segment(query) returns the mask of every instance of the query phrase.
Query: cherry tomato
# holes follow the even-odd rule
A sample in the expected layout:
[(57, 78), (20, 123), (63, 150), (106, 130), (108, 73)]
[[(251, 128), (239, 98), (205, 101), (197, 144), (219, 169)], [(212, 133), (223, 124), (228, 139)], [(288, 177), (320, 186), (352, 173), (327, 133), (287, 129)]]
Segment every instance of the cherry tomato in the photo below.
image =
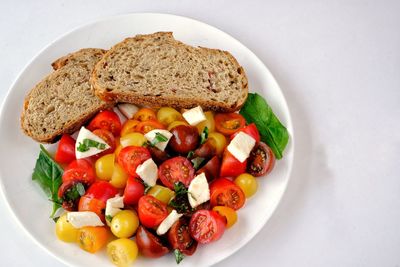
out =
[(169, 147), (177, 153), (186, 154), (190, 151), (195, 149), (198, 145), (200, 140), (200, 138), (196, 128), (192, 126), (191, 126), (180, 125), (175, 127), (171, 130), (172, 136), (168, 144)]
[(162, 243), (159, 237), (153, 234), (140, 225), (137, 230), (136, 237), (136, 241), (140, 252), (143, 256), (153, 258), (157, 258), (162, 256), (168, 253), (169, 249), (165, 246)]
[(218, 240), (223, 234), (225, 230), (225, 223), (223, 218), (219, 214), (214, 211), (206, 210), (199, 210), (194, 213), (190, 220), (189, 227), (191, 235), (198, 243), (205, 244), (214, 241)]
[(114, 163), (113, 173), (111, 177), (110, 184), (119, 189), (120, 189), (124, 188), (127, 182), (129, 176), (126, 172), (118, 163)]
[(141, 197), (144, 195), (145, 189), (144, 185), (136, 178), (132, 177), (129, 177), (127, 181), (123, 196), (124, 196), (124, 204), (127, 205), (136, 205)]
[(241, 128), (245, 127), (245, 120), (243, 116), (237, 113), (220, 113), (215, 115), (215, 126), (217, 130), (218, 131), (223, 134), (229, 136), (231, 135)]
[(170, 229), (167, 234), (168, 240), (173, 249), (178, 249), (178, 250), (186, 255), (192, 255), (195, 251), (197, 247), (197, 242), (191, 237), (189, 227), (189, 223), (187, 219), (182, 217), (179, 220), (174, 223)]
[(136, 128), (140, 121), (136, 120), (128, 119), (130, 120), (125, 121), (125, 122), (122, 127), (120, 135), (121, 135), (121, 137), (126, 135), (127, 134), (131, 133), (136, 132)]
[(188, 159), (184, 157), (178, 156), (165, 161), (159, 166), (158, 175), (162, 183), (167, 187), (174, 190), (174, 184), (177, 182), (182, 182), (187, 188), (192, 180), (193, 180), (195, 171), (191, 163)]
[(94, 168), (92, 162), (87, 159), (78, 159), (73, 161), (65, 168), (63, 176), (63, 181), (71, 180), (75, 177), (77, 177), (80, 175), (72, 175), (71, 177), (66, 173), (70, 170), (74, 170), (83, 175), (79, 176), (86, 181), (90, 184), (94, 182), (96, 177)]
[(168, 125), (167, 130), (170, 131), (175, 127), (180, 125), (184, 125), (188, 126), (189, 124), (187, 122), (183, 121), (174, 121)]
[(174, 191), (166, 187), (159, 185), (155, 185), (149, 189), (147, 193), (148, 195), (152, 195), (153, 196), (157, 199), (161, 201), (166, 204), (170, 203), (169, 202), (175, 195)]
[(240, 209), (244, 205), (245, 201), (245, 195), (241, 188), (231, 181), (225, 178), (219, 178), (215, 180), (210, 184), (210, 203), (212, 207), (217, 206), (226, 206), (236, 210)]
[(139, 225), (139, 219), (134, 211), (130, 210), (123, 210), (119, 212), (112, 218), (110, 230), (116, 237), (121, 238), (128, 238), (134, 235)]
[(144, 121), (138, 124), (136, 128), (136, 131), (141, 133), (144, 134), (145, 134), (152, 130), (157, 129), (165, 129), (165, 126), (159, 122), (155, 120), (147, 120), (149, 121)]
[(70, 180), (63, 182), (59, 188), (58, 192), (58, 196), (62, 202), (62, 206), (65, 210), (69, 211), (73, 211), (77, 210), (80, 198), (81, 197), (80, 192), (78, 189), (78, 184), (82, 184), (79, 186), (83, 186), (85, 190), (87, 186), (84, 180), (74, 179), (75, 180)]
[(157, 120), (163, 124), (166, 125), (168, 125), (175, 121), (182, 121), (183, 119), (183, 117), (180, 112), (179, 112), (173, 108), (169, 107), (163, 107), (159, 109), (157, 113)]
[(113, 154), (108, 154), (101, 157), (96, 161), (95, 166), (96, 174), (99, 179), (106, 180), (110, 180), (113, 174), (114, 170), (115, 155), (112, 153)]
[(156, 147), (149, 146), (148, 149), (150, 152), (152, 158), (155, 162), (155, 163), (159, 165), (160, 164), (170, 158), (170, 157), (167, 153), (167, 152), (161, 150)]
[(143, 146), (143, 144), (147, 142), (147, 140), (144, 136), (143, 134), (136, 132), (132, 133), (129, 133), (125, 135), (120, 138), (120, 145), (121, 143), (122, 147), (133, 146)]
[(89, 124), (87, 128), (91, 131), (93, 131), (96, 129), (104, 129), (110, 131), (113, 135), (118, 136), (121, 130), (121, 122), (118, 116), (115, 112), (108, 110), (104, 110), (97, 114), (92, 120)]
[(85, 169), (79, 168), (70, 168), (72, 169), (67, 169), (63, 174), (62, 179), (63, 183), (65, 183), (69, 181), (78, 181), (82, 182), (86, 185), (88, 185), (88, 186), (92, 184), (96, 181), (96, 177), (89, 171)]
[(116, 140), (114, 136), (110, 131), (103, 129), (97, 129), (93, 131), (93, 135), (94, 134), (99, 137), (107, 143), (110, 147), (110, 148), (101, 152), (98, 156), (102, 156), (114, 152), (116, 148)]
[(247, 199), (248, 198), (252, 196), (256, 193), (258, 186), (257, 180), (256, 180), (254, 176), (250, 175), (251, 174), (244, 173), (235, 178), (234, 183), (240, 187), (244, 193)]
[(221, 165), (220, 176), (223, 177), (235, 177), (245, 172), (246, 168), (247, 161), (246, 159), (243, 163), (238, 160), (226, 149), (224, 152), (222, 161)]
[(212, 111), (207, 111), (203, 113), (205, 114), (206, 120), (196, 125), (196, 127), (198, 130), (198, 131), (200, 135), (203, 131), (205, 127), (207, 127), (209, 132), (210, 133), (215, 131), (215, 124), (214, 115)]
[(207, 143), (214, 147), (217, 155), (221, 155), (224, 151), (227, 145), (227, 141), (226, 137), (222, 134), (217, 132), (211, 132), (210, 134), (209, 132), (208, 138), (206, 142)]
[(237, 220), (237, 214), (235, 210), (231, 208), (224, 206), (214, 206), (212, 210), (216, 212), (220, 215), (224, 217), (226, 221), (226, 228), (229, 228), (235, 224)]
[(59, 163), (63, 163), (67, 164), (76, 159), (75, 156), (75, 143), (76, 141), (71, 136), (67, 134), (63, 134), (58, 145), (58, 147), (55, 156), (55, 161)]
[(108, 232), (106, 228), (107, 227), (92, 227), (88, 226), (86, 227), (80, 228), (78, 232), (78, 243), (80, 247), (86, 251), (91, 253), (95, 253), (106, 245), (108, 237)]
[(215, 156), (209, 160), (205, 165), (196, 172), (196, 174), (204, 173), (205, 174), (207, 179), (209, 182), (218, 177), (220, 168), (220, 161), (218, 157), (216, 156)]
[(249, 135), (255, 139), (257, 141), (255, 142), (260, 142), (260, 135), (258, 130), (255, 124), (253, 122), (245, 127), (240, 129), (235, 133), (232, 135), (230, 139), (232, 140), (237, 134), (239, 132), (243, 132)]
[(138, 203), (138, 212), (140, 221), (143, 226), (150, 228), (157, 227), (168, 215), (167, 205), (154, 197), (150, 195), (146, 195), (141, 197)]
[(194, 156), (199, 157), (201, 157), (205, 159), (209, 159), (216, 155), (216, 148), (210, 143), (212, 142), (206, 142), (203, 144), (198, 148), (194, 151)]
[(119, 191), (108, 182), (104, 181), (97, 181), (88, 188), (85, 195), (99, 200), (105, 202), (110, 198), (114, 197), (118, 192)]
[(147, 148), (143, 147), (132, 146), (128, 146), (128, 147), (123, 148), (118, 155), (117, 160), (118, 164), (121, 165), (128, 174), (134, 176), (136, 175), (136, 168), (145, 161), (150, 158), (151, 158), (151, 155)]
[(96, 213), (100, 218), (104, 223), (105, 221), (104, 211), (106, 207), (106, 202), (97, 199), (90, 196), (83, 195), (79, 200), (78, 209), (78, 211), (91, 211)]
[(138, 253), (138, 247), (135, 241), (130, 239), (124, 238), (119, 238), (121, 239), (114, 240), (107, 244), (107, 254), (109, 258), (112, 262), (114, 264), (117, 266), (128, 266), (133, 262), (136, 260)]
[(59, 218), (56, 223), (56, 229), (55, 229), (57, 237), (62, 241), (67, 242), (76, 242), (78, 234), (78, 229), (73, 226), (67, 219), (67, 213), (63, 213)]
[(255, 146), (251, 152), (248, 160), (247, 171), (251, 174), (257, 177), (267, 174), (272, 170), (275, 164), (275, 156), (272, 150), (265, 143), (261, 142), (255, 144)]
[(142, 122), (152, 120), (157, 120), (157, 115), (156, 117), (155, 111), (149, 108), (142, 108), (136, 112), (133, 118), (135, 120), (141, 121)]

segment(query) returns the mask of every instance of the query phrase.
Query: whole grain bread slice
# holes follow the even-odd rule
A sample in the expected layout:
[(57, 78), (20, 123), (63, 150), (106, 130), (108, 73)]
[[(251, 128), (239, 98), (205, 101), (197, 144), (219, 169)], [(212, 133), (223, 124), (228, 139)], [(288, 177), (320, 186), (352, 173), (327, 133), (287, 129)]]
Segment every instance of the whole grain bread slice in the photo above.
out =
[(55, 71), (50, 74), (37, 84), (26, 96), (21, 117), (21, 126), (24, 133), (36, 140), (43, 143), (51, 143), (57, 141), (58, 137), (65, 133), (72, 133), (79, 129), (79, 128), (99, 111), (111, 107), (112, 103), (103, 101), (95, 95), (93, 90), (89, 82), (90, 75), (95, 65), (102, 57), (106, 51), (101, 49), (87, 48), (67, 55), (55, 61), (52, 65)]
[(248, 92), (248, 84), (246, 74), (235, 58), (228, 52), (220, 50), (200, 47), (196, 48), (175, 40), (171, 32), (158, 32), (153, 34), (141, 35), (126, 39), (112, 47), (96, 65), (92, 74), (91, 83), (97, 95), (104, 100), (109, 101), (127, 102), (135, 104), (159, 107), (160, 106), (169, 106), (177, 108), (189, 108), (199, 105), (208, 110), (230, 112), (238, 110), (245, 102)]

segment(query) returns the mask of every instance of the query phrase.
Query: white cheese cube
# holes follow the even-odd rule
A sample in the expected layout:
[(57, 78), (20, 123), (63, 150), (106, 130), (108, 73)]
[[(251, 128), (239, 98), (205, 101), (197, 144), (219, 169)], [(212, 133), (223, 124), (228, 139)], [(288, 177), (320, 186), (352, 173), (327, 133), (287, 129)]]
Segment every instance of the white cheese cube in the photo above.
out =
[(77, 228), (81, 228), (87, 226), (102, 226), (104, 225), (99, 217), (96, 213), (89, 211), (84, 211), (80, 212), (68, 212), (67, 215), (67, 220), (71, 223), (73, 227)]
[(105, 215), (108, 216), (114, 217), (124, 206), (124, 202), (123, 201), (124, 197), (118, 195), (114, 197), (107, 200), (106, 204)]
[(157, 232), (158, 235), (162, 235), (166, 233), (171, 227), (183, 214), (178, 214), (176, 210), (172, 210), (172, 211), (161, 223), (158, 227), (156, 232)]
[[(79, 159), (89, 157), (97, 154), (102, 152), (110, 147), (105, 141), (85, 128), (86, 127), (81, 127), (76, 141), (75, 152), (76, 158)], [(89, 147), (89, 150), (82, 152), (77, 150), (80, 143), (84, 144), (83, 143), (85, 139), (89, 139), (95, 141), (99, 143), (105, 144), (105, 148), (103, 149), (99, 149), (95, 147)]]
[(204, 173), (200, 173), (202, 174), (197, 175), (191, 182), (188, 189), (188, 198), (190, 205), (194, 208), (203, 203), (208, 201), (210, 198), (210, 192), (208, 182), (206, 177)]
[(136, 172), (139, 176), (146, 184), (150, 186), (154, 186), (158, 177), (158, 170), (157, 166), (153, 160), (153, 159), (150, 158), (137, 167)]
[(206, 120), (205, 114), (200, 106), (198, 106), (196, 107), (186, 111), (182, 114), (185, 119), (190, 125), (194, 126)]
[(243, 162), (249, 157), (250, 153), (254, 147), (256, 142), (254, 138), (247, 134), (243, 132), (239, 132), (232, 140), (228, 146), (227, 147), (228, 151), (238, 160), (241, 162)]
[(140, 108), (135, 105), (127, 103), (121, 103), (120, 105), (119, 103), (117, 107), (119, 110), (126, 118), (131, 119), (134, 115), (139, 109)]
[(145, 134), (145, 138), (150, 142), (152, 142), (156, 137), (156, 133), (158, 133), (166, 137), (168, 140), (164, 142), (159, 142), (154, 146), (161, 150), (164, 151), (168, 143), (172, 136), (172, 132), (171, 134), (169, 131), (161, 129), (154, 129)]

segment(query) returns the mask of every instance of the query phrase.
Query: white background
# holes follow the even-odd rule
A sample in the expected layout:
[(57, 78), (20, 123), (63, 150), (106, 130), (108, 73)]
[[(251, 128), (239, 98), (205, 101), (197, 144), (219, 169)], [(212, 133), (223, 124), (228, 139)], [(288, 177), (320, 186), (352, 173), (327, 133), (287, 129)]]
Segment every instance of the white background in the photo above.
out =
[[(256, 53), (272, 72), (283, 90), (293, 117), (296, 142), (294, 168), (288, 188), (278, 209), (263, 229), (249, 244), (216, 266), (400, 266), (400, 1), (250, 1), (216, 0), (104, 1), (57, 1), (53, 0), (31, 1), (1, 0), (0, 5), (0, 101), (2, 102), (13, 80), (33, 56), (46, 45), (60, 35), (83, 23), (105, 16), (135, 12), (164, 12), (191, 17), (215, 26), (232, 35)], [(63, 266), (37, 246), (17, 227), (4, 203), (0, 203), (1, 266)]]

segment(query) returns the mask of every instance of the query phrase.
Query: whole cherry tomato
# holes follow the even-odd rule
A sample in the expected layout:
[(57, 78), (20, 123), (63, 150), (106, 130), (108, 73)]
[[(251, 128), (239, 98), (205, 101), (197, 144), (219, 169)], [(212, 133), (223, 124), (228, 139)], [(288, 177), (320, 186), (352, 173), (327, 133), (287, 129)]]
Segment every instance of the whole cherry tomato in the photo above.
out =
[(125, 186), (123, 197), (124, 195), (124, 204), (129, 205), (136, 205), (141, 197), (143, 196), (145, 192), (145, 188), (143, 184), (136, 178), (132, 177), (129, 177), (127, 181), (126, 188)]
[(246, 168), (247, 160), (243, 162), (241, 162), (234, 157), (227, 149), (225, 149), (221, 165), (220, 176), (223, 177), (235, 177), (245, 172)]
[(243, 132), (249, 135), (255, 139), (257, 141), (255, 142), (260, 142), (260, 135), (258, 130), (255, 124), (253, 122), (245, 127), (240, 129), (235, 133), (231, 136), (231, 140), (236, 136), (238, 132)]
[(174, 151), (181, 154), (186, 154), (190, 151), (194, 150), (198, 146), (200, 139), (198, 132), (196, 127), (185, 125), (179, 125), (171, 129), (172, 136), (168, 144), (169, 147)]
[(122, 127), (121, 122), (118, 115), (114, 112), (109, 110), (105, 110), (100, 112), (92, 119), (87, 128), (92, 132), (97, 129), (104, 129), (109, 131), (115, 136), (119, 135)]
[(67, 164), (76, 159), (75, 154), (75, 143), (76, 141), (71, 136), (67, 134), (63, 134), (58, 145), (57, 150), (55, 156), (55, 161), (59, 163), (62, 163)]
[(168, 247), (164, 245), (161, 241), (159, 237), (153, 234), (142, 226), (140, 225), (137, 230), (136, 235), (136, 241), (140, 252), (143, 256), (153, 258), (158, 258), (168, 253), (169, 251)]

